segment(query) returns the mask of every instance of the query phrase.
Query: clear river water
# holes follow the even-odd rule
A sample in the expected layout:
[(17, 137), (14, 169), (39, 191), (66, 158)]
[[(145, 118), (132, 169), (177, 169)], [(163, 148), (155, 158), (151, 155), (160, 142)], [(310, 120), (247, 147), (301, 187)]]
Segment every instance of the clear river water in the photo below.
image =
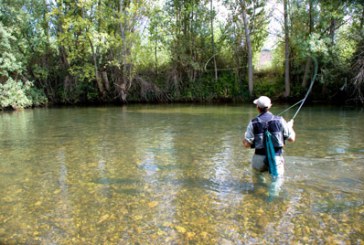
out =
[[(0, 244), (351, 244), (364, 244), (364, 111), (360, 109), (332, 107), (304, 106), (295, 121), (296, 142), (285, 146), (285, 177), (278, 197), (270, 198), (269, 192), (271, 181), (268, 173), (258, 177), (253, 173), (250, 163), (253, 151), (242, 147), (241, 140), (247, 124), (257, 113), (253, 105), (130, 105), (121, 107), (49, 108), (0, 113)], [(289, 106), (277, 105), (272, 108), (273, 114), (282, 111)], [(296, 111), (292, 110), (283, 115), (287, 120)]]

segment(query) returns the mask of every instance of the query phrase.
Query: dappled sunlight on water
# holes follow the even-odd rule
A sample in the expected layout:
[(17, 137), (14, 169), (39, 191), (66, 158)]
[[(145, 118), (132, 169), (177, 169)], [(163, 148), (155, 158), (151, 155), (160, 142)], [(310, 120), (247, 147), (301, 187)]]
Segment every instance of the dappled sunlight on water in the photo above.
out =
[[(364, 239), (364, 176), (363, 169), (364, 151), (363, 132), (361, 127), (364, 116), (362, 111), (327, 107), (305, 107), (296, 119), (297, 142), (286, 147), (286, 175), (278, 197), (270, 200), (269, 191), (272, 187), (270, 177), (266, 174), (256, 177), (250, 168), (251, 150), (242, 148), (241, 138), (249, 119), (256, 114), (255, 108), (250, 106), (169, 106), (142, 106), (57, 109), (39, 109), (0, 114), (0, 244), (138, 244), (251, 244), (274, 243), (279, 244), (344, 243), (361, 244)], [(285, 107), (277, 107), (277, 112)]]

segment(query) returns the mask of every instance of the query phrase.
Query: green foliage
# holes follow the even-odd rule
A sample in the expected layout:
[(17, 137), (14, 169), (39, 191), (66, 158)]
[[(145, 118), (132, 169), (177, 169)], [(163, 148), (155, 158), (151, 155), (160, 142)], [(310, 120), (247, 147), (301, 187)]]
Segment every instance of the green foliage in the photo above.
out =
[(0, 76), (8, 77), (15, 73), (21, 73), (23, 69), (23, 62), (24, 56), (22, 51), (24, 51), (28, 48), (25, 44), (24, 40), (20, 39), (17, 37), (27, 19), (14, 9), (14, 7), (0, 4), (0, 64)]
[(10, 107), (14, 109), (22, 108), (31, 106), (32, 105), (31, 101), (26, 95), (26, 91), (28, 90), (28, 86), (25, 84), (24, 86), (22, 82), (16, 81), (15, 81), (11, 78), (4, 84), (0, 84), (0, 95), (1, 107), (4, 108)]
[(7, 76), (10, 74), (8, 73), (18, 72), (21, 70), (22, 66), (21, 62), (19, 61), (15, 55), (14, 49), (12, 43), (17, 40), (16, 39), (12, 34), (12, 29), (13, 28), (4, 26), (2, 22), (0, 22), (0, 54), (1, 52), (0, 61), (0, 76)]
[(48, 100), (43, 91), (37, 88), (30, 82), (28, 82), (29, 86), (26, 91), (26, 94), (28, 98), (32, 103), (32, 106), (44, 106), (48, 104)]
[(216, 92), (218, 98), (231, 98), (236, 97), (240, 95), (240, 91), (239, 84), (235, 82), (234, 75), (233, 73), (228, 73), (226, 72), (219, 75), (218, 81), (214, 84), (214, 88)]
[[(66, 1), (22, 0), (10, 1), (0, 0), (0, 61), (1, 107), (19, 108), (46, 104), (43, 89), (51, 102), (70, 103), (109, 101), (129, 96), (136, 101), (164, 101), (167, 94), (170, 100), (208, 101), (221, 99), (248, 98), (247, 75), (247, 53), (244, 29), (239, 1), (166, 0), (162, 8), (160, 1), (126, 1), (104, 0)], [(312, 93), (329, 98), (340, 92), (342, 88), (362, 89), (361, 56), (363, 33), (363, 4), (359, 1), (321, 1), (303, 0), (290, 2), (289, 9), (290, 78), (293, 97), (300, 97), (306, 90), (301, 84), (304, 76), (311, 77), (313, 68), (307, 58), (314, 55), (319, 62), (318, 84)], [(279, 98), (284, 90), (284, 41), (274, 51), (273, 66), (271, 70), (255, 71), (254, 95), (264, 94)], [(255, 59), (259, 56), (259, 52), (267, 36), (268, 14), (266, 0), (245, 0), (251, 38)], [(343, 86), (354, 79), (352, 86)], [(18, 79), (35, 81), (22, 83)], [(218, 72), (215, 78), (215, 63)], [(226, 18), (219, 15), (224, 12)], [(227, 8), (223, 12), (219, 8)], [(361, 92), (357, 95), (363, 97)]]
[(234, 74), (226, 72), (226, 73), (220, 73), (217, 82), (212, 74), (205, 74), (199, 78), (194, 82), (190, 84), (190, 86), (182, 91), (182, 95), (181, 99), (189, 101), (217, 101), (221, 100), (223, 101), (227, 100), (231, 100), (240, 95), (239, 85), (235, 83)]
[[(319, 62), (319, 66), (317, 80), (319, 81), (314, 88), (313, 95), (315, 99), (330, 98), (334, 99), (339, 94), (343, 94), (343, 88), (350, 94), (346, 85), (350, 78), (350, 71), (352, 68), (350, 62), (358, 45), (354, 37), (357, 32), (360, 21), (363, 15), (363, 6), (354, 1), (349, 3), (341, 1), (318, 1), (307, 0), (303, 1), (292, 1), (289, 9), (290, 29), (289, 33), (290, 57), (290, 64), (291, 96), (296, 97), (301, 97), (306, 91), (308, 87), (303, 87), (305, 81), (310, 81), (314, 67), (312, 62), (310, 62), (310, 57), (315, 56)], [(273, 64), (283, 71), (284, 43), (280, 44), (275, 52)]]
[(0, 1), (0, 86), (0, 108), (10, 108), (17, 109), (29, 107), (36, 105), (38, 106), (47, 104), (47, 99), (42, 91), (35, 87), (33, 83), (29, 81), (23, 82), (19, 81), (19, 77), (26, 78), (26, 68), (29, 63), (30, 65), (31, 50), (37, 50), (37, 46), (42, 38), (41, 34), (35, 36), (31, 35), (32, 27), (36, 28), (36, 26), (32, 26), (32, 17), (21, 10), (22, 1), (6, 2)]
[(255, 79), (255, 85), (254, 94), (258, 97), (264, 95), (270, 97), (277, 97), (281, 95), (284, 90), (284, 80), (279, 78), (274, 72), (275, 71), (265, 71), (258, 75), (260, 76)]
[(29, 81), (24, 82), (14, 80), (10, 77), (5, 84), (0, 84), (0, 102), (1, 108), (8, 108), (19, 109), (34, 106), (32, 105), (38, 106), (47, 104), (47, 99), (44, 94), (40, 90), (33, 87), (33, 83)]

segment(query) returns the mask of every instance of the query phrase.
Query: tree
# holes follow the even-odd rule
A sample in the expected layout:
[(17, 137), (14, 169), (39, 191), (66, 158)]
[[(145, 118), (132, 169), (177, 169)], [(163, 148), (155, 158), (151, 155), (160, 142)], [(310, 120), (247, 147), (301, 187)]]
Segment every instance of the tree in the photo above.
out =
[(214, 1), (210, 0), (210, 4), (211, 20), (210, 19), (211, 26), (211, 38), (212, 54), (214, 66), (215, 82), (219, 81), (218, 80), (217, 66), (216, 61), (216, 51), (215, 47), (214, 32), (214, 16), (215, 16), (213, 8), (213, 2)]
[[(304, 73), (302, 83), (302, 87), (305, 88), (306, 88), (308, 84), (308, 80), (310, 68), (312, 64), (312, 60), (311, 57), (307, 57)], [(309, 0), (309, 10), (308, 8), (309, 16), (309, 25), (308, 38), (313, 32), (314, 22), (314, 18), (313, 13), (314, 15), (313, 6), (313, 0)]]
[[(25, 5), (23, 1), (0, 1), (0, 88), (0, 109), (9, 107), (16, 109), (48, 103), (42, 91), (34, 87), (34, 82), (30, 79), (31, 75), (27, 70), (27, 65), (31, 60), (31, 52), (37, 49), (38, 45), (44, 40), (42, 38), (32, 37), (31, 32), (38, 27), (32, 25), (33, 21), (32, 16), (27, 14), (26, 11), (30, 11), (30, 7)], [(23, 5), (27, 7), (22, 8)]]
[(249, 24), (247, 16), (247, 10), (246, 5), (244, 0), (240, 0), (241, 11), (244, 24), (245, 33), (246, 43), (248, 58), (248, 81), (249, 93), (251, 97), (253, 94), (253, 54), (251, 40), (250, 35), (250, 31)]
[(210, 58), (209, 54), (212, 52), (205, 52), (206, 50), (209, 35), (209, 25), (211, 16), (206, 5), (202, 1), (196, 0), (181, 1), (173, 0), (174, 1), (167, 1), (166, 8), (170, 17), (168, 29), (169, 31), (168, 35), (172, 37), (169, 47), (172, 68), (169, 75), (170, 87), (173, 91), (174, 96), (179, 98), (182, 92), (188, 97), (191, 97), (191, 93), (198, 77), (203, 73), (205, 62)]
[(354, 1), (353, 5), (352, 14), (353, 18), (357, 20), (352, 23), (354, 23), (351, 27), (351, 33), (350, 37), (356, 42), (356, 49), (353, 55), (351, 63), (352, 71), (352, 77), (351, 82), (353, 85), (353, 91), (355, 96), (355, 100), (361, 102), (359, 103), (364, 104), (364, 30), (364, 4), (359, 1)]
[(313, 0), (307, 0), (305, 1), (299, 1), (291, 2), (291, 7), (289, 11), (290, 21), (291, 25), (290, 30), (290, 54), (291, 66), (290, 73), (294, 75), (290, 78), (295, 81), (300, 80), (302, 89), (306, 87), (310, 76), (311, 66), (311, 56), (318, 56), (319, 66), (319, 76), (321, 83), (321, 93), (326, 95), (338, 92), (331, 92), (338, 89), (344, 84), (345, 77), (346, 63), (347, 56), (345, 57), (339, 53), (343, 50), (338, 46), (345, 41), (338, 30), (343, 30), (346, 23), (344, 16), (348, 16), (348, 9), (344, 2), (340, 1), (320, 2)]
[[(278, 90), (276, 97), (282, 93), (281, 83), (271, 81), (282, 81), (284, 77), (277, 72), (269, 71), (269, 83), (264, 83), (260, 73), (254, 73), (254, 54), (259, 52), (267, 35), (266, 0), (226, 0), (218, 2), (195, 0), (167, 0), (163, 8), (159, 2), (148, 0), (85, 0), (81, 1), (59, 0), (18, 0), (10, 1), (0, 0), (0, 76), (2, 107), (26, 107), (45, 102), (42, 90), (53, 103), (69, 103), (114, 101), (125, 102), (129, 99), (137, 101), (188, 100), (207, 100), (232, 97), (236, 95), (253, 96), (264, 86), (275, 86), (272, 91)], [(319, 81), (311, 96), (325, 96), (334, 99), (345, 92), (349, 96), (355, 91), (355, 100), (363, 102), (363, 68), (362, 63), (364, 10), (362, 1), (327, 1), (305, 0), (293, 1), (283, 0), (284, 12), (280, 49), (281, 67), (285, 67), (284, 78), (284, 97), (301, 96), (307, 86), (312, 70), (311, 56), (315, 56), (319, 62)], [(216, 3), (223, 5), (228, 13), (228, 18), (221, 20)], [(24, 97), (16, 97), (12, 91), (19, 91)]]
[(285, 90), (284, 97), (288, 97), (290, 94), (290, 65), (289, 67), (290, 61), (290, 53), (289, 34), (288, 14), (288, 0), (284, 0), (284, 23), (285, 49)]

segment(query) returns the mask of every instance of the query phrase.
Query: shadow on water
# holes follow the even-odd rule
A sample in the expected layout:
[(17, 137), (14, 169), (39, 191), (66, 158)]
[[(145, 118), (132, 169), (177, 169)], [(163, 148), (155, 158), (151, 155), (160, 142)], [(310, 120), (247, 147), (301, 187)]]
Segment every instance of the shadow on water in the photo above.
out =
[(313, 204), (311, 208), (312, 212), (317, 213), (341, 213), (353, 208), (357, 208), (363, 206), (364, 202), (364, 201), (351, 201), (341, 200), (345, 198), (335, 198), (333, 199), (325, 199)]

